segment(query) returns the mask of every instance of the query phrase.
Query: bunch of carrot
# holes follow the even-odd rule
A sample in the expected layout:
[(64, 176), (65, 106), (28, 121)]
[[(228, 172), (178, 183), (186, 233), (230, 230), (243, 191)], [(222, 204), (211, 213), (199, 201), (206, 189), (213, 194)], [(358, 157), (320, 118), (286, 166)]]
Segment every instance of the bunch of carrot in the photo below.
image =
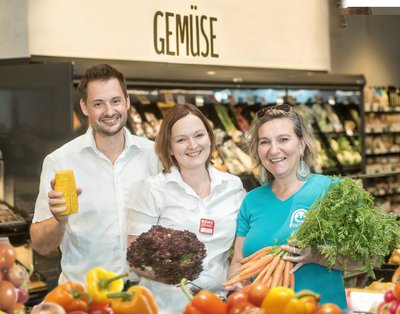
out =
[(293, 266), (291, 262), (283, 260), (282, 257), (285, 253), (278, 247), (264, 247), (251, 255), (241, 260), (241, 265), (238, 269), (236, 275), (228, 281), (223, 284), (227, 286), (255, 277), (253, 283), (261, 283), (266, 284), (269, 288), (280, 286), (294, 288), (294, 274), (289, 274)]

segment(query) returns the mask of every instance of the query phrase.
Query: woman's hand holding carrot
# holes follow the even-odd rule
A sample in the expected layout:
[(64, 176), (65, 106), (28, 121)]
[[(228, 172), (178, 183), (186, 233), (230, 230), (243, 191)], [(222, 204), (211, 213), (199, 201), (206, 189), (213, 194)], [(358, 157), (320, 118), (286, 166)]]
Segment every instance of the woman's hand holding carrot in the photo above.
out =
[(315, 255), (310, 251), (312, 250), (308, 249), (303, 250), (293, 246), (286, 245), (282, 245), (281, 248), (282, 250), (290, 253), (295, 255), (287, 255), (283, 256), (284, 261), (285, 260), (296, 264), (290, 271), (291, 275), (304, 265), (310, 263), (322, 264), (321, 263), (321, 255)]

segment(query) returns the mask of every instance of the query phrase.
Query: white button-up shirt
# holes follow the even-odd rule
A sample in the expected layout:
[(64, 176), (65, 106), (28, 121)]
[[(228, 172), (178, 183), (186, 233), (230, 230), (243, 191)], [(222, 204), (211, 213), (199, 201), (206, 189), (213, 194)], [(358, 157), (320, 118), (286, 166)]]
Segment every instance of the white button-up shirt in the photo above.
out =
[(58, 170), (73, 169), (77, 186), (82, 188), (82, 193), (78, 196), (79, 212), (69, 217), (64, 237), (60, 245), (60, 249), (62, 253), (61, 263), (62, 273), (59, 281), (71, 280), (85, 283), (85, 273), (93, 267), (99, 266), (117, 273), (124, 273), (127, 269), (126, 257), (127, 237), (127, 203), (137, 191), (134, 186), (144, 179), (159, 172), (160, 165), (154, 151), (153, 142), (133, 135), (125, 128), (125, 148), (113, 165), (96, 147), (92, 129), (90, 128), (85, 134), (76, 138), (50, 154), (45, 158), (41, 175), (39, 193), (36, 203), (33, 224), (53, 217), (49, 209), (47, 192), (51, 189), (50, 181)]
[[(196, 234), (199, 240), (205, 244), (207, 255), (203, 262), (203, 270), (194, 283), (203, 288), (224, 295), (222, 284), (227, 280), (228, 259), (235, 235), (238, 210), (245, 195), (241, 180), (237, 177), (230, 174), (221, 172), (212, 167), (208, 168), (211, 180), (211, 191), (209, 196), (202, 198), (196, 195), (192, 188), (183, 181), (179, 172), (176, 168), (172, 168), (170, 173), (161, 173), (144, 181), (141, 187), (141, 193), (134, 198), (128, 213), (128, 234), (137, 235), (149, 230), (153, 224), (180, 230), (188, 230)], [(158, 305), (165, 313), (179, 313), (189, 301), (179, 288), (143, 278), (138, 283), (152, 290)], [(212, 235), (199, 232), (201, 218), (214, 221), (214, 230)]]

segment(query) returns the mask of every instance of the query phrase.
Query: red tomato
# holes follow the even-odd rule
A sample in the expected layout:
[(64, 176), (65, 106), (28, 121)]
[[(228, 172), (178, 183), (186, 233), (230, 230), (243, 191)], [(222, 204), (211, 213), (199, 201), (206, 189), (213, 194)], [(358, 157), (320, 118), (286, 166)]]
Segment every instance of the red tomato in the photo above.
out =
[(317, 309), (316, 314), (342, 314), (342, 312), (340, 308), (336, 305), (332, 303), (327, 303), (322, 305)]
[(269, 288), (267, 285), (260, 283), (254, 283), (256, 284), (251, 284), (249, 288), (249, 293), (248, 297), (250, 302), (255, 305), (255, 306), (260, 307), (265, 297), (269, 290)]
[(390, 313), (395, 314), (400, 305), (400, 300), (393, 300), (391, 303), (390, 309)]
[(230, 314), (240, 314), (247, 310), (252, 308), (256, 308), (256, 306), (251, 303), (244, 301), (245, 302), (241, 302), (232, 307), (228, 312)]
[(10, 282), (6, 281), (2, 281), (1, 283), (0, 281), (0, 294), (1, 306), (0, 304), (1, 309), (5, 311), (5, 312), (9, 312), (13, 309), (17, 302), (17, 292), (15, 288)]
[(229, 295), (227, 299), (227, 305), (228, 313), (232, 307), (233, 308), (236, 305), (243, 302), (247, 302), (248, 300), (248, 294), (244, 292), (242, 291), (244, 290), (239, 290), (241, 291), (237, 291)]
[(16, 258), (16, 253), (14, 247), (10, 244), (5, 242), (1, 242), (0, 245), (0, 269), (5, 270), (9, 269), (10, 267), (14, 265)]
[(387, 304), (388, 303), (396, 299), (395, 295), (394, 294), (393, 290), (388, 290), (384, 295), (384, 300)]
[(89, 312), (79, 311), (72, 311), (70, 312), (66, 313), (68, 314), (86, 314)]
[(113, 311), (109, 304), (94, 304), (90, 306), (88, 312), (91, 314), (113, 314)]

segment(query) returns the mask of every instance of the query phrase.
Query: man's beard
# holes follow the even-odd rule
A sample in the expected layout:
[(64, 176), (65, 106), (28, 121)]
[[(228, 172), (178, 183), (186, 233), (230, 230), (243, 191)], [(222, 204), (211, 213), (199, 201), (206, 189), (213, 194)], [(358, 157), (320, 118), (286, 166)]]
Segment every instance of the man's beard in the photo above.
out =
[(120, 125), (117, 130), (110, 131), (106, 128), (102, 127), (101, 125), (95, 124), (92, 125), (93, 130), (98, 134), (104, 136), (109, 136), (109, 137), (113, 136), (117, 134), (123, 129), (126, 124), (127, 120), (127, 117), (120, 116), (121, 120), (119, 121), (121, 122)]

